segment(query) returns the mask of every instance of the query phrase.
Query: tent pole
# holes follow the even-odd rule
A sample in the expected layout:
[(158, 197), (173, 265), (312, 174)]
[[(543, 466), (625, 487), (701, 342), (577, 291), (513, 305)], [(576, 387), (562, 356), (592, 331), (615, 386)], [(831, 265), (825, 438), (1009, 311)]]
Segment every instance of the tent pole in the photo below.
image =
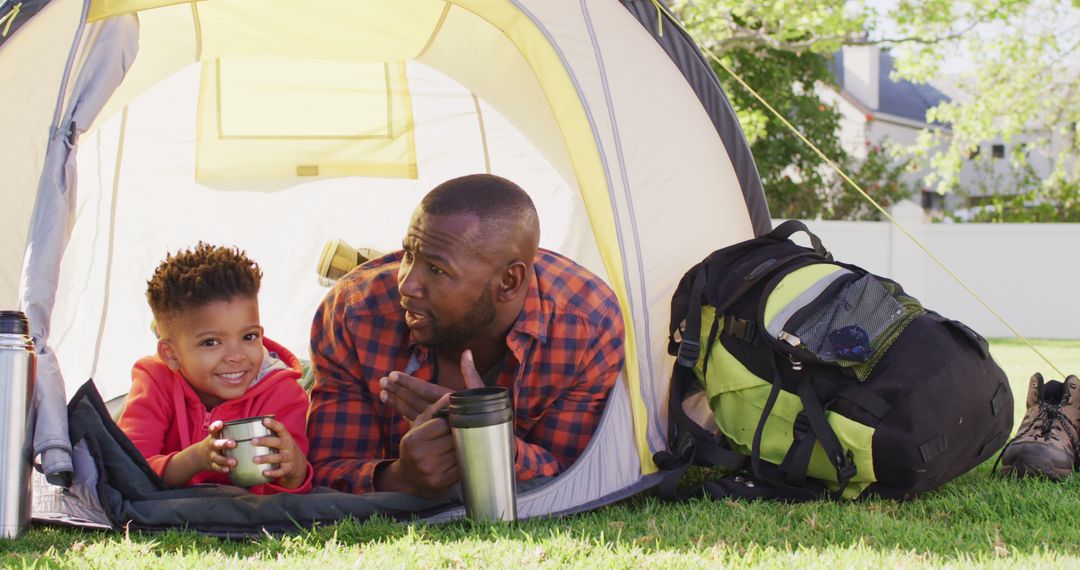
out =
[(116, 229), (116, 217), (118, 193), (126, 133), (126, 128), (128, 116), (128, 105), (122, 110), (114, 171), (110, 209), (108, 242), (102, 307), (98, 330), (95, 342), (94, 356), (91, 368), (91, 377), (95, 377), (101, 351), (103, 336), (108, 314), (114, 253)]
[(485, 165), (485, 171), (488, 175), (492, 173), (487, 135), (482, 111), (479, 99), (475, 93), (471, 93), (475, 108)]

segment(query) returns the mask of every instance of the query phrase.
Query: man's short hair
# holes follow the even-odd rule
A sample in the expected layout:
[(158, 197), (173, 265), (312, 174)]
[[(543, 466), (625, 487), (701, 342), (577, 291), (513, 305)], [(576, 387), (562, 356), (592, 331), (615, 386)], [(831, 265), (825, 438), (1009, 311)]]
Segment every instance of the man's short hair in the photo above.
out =
[(536, 209), (530, 197), (520, 186), (505, 178), (488, 174), (472, 174), (448, 180), (437, 186), (424, 197), (420, 205), (423, 211), (430, 215), (472, 214), (483, 220), (518, 221), (525, 215), (536, 218)]
[(260, 288), (262, 273), (257, 263), (248, 258), (244, 252), (235, 247), (214, 246), (200, 241), (194, 248), (168, 254), (166, 258), (156, 269), (148, 284), (146, 295), (155, 319), (160, 326), (183, 312), (201, 307), (215, 301), (225, 301), (238, 297), (255, 298)]

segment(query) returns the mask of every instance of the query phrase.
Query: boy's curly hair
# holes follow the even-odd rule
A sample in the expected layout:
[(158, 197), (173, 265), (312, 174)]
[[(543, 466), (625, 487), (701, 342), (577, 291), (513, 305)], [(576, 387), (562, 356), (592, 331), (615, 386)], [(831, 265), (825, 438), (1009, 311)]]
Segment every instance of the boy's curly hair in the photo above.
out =
[(161, 324), (183, 311), (197, 308), (214, 301), (228, 300), (237, 297), (256, 297), (260, 287), (262, 272), (257, 263), (248, 258), (244, 252), (235, 247), (215, 246), (201, 241), (193, 248), (169, 254), (157, 268), (149, 281), (146, 295), (156, 321)]

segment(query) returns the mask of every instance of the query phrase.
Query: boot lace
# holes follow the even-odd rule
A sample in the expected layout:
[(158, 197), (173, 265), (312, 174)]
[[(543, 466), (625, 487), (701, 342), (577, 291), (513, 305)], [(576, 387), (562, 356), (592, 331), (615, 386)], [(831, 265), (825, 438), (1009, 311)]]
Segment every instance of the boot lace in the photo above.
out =
[(1059, 435), (1064, 434), (1068, 440), (1073, 454), (1074, 466), (1080, 465), (1080, 433), (1075, 425), (1061, 410), (1061, 405), (1044, 402), (1040, 402), (1039, 411), (1027, 429), (1021, 431), (1003, 447), (995, 461), (992, 472), (996, 474), (1002, 457), (1007, 449), (1015, 442), (1024, 438), (1041, 439), (1047, 442), (1051, 440), (1062, 441)]

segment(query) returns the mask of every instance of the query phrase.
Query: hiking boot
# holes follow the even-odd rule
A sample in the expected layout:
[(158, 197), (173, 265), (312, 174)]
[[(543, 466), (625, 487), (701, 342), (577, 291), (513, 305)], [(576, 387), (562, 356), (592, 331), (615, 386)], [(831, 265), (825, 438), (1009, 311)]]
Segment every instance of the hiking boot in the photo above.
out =
[(1027, 398), (1027, 410), (1015, 438), (1006, 445), (1000, 457), (1003, 475), (1025, 476), (1029, 475), (1042, 476), (1057, 480), (1071, 475), (1080, 463), (1080, 380), (1074, 375), (1069, 375), (1064, 382), (1052, 380), (1045, 383), (1041, 374), (1037, 373), (1031, 377)]

